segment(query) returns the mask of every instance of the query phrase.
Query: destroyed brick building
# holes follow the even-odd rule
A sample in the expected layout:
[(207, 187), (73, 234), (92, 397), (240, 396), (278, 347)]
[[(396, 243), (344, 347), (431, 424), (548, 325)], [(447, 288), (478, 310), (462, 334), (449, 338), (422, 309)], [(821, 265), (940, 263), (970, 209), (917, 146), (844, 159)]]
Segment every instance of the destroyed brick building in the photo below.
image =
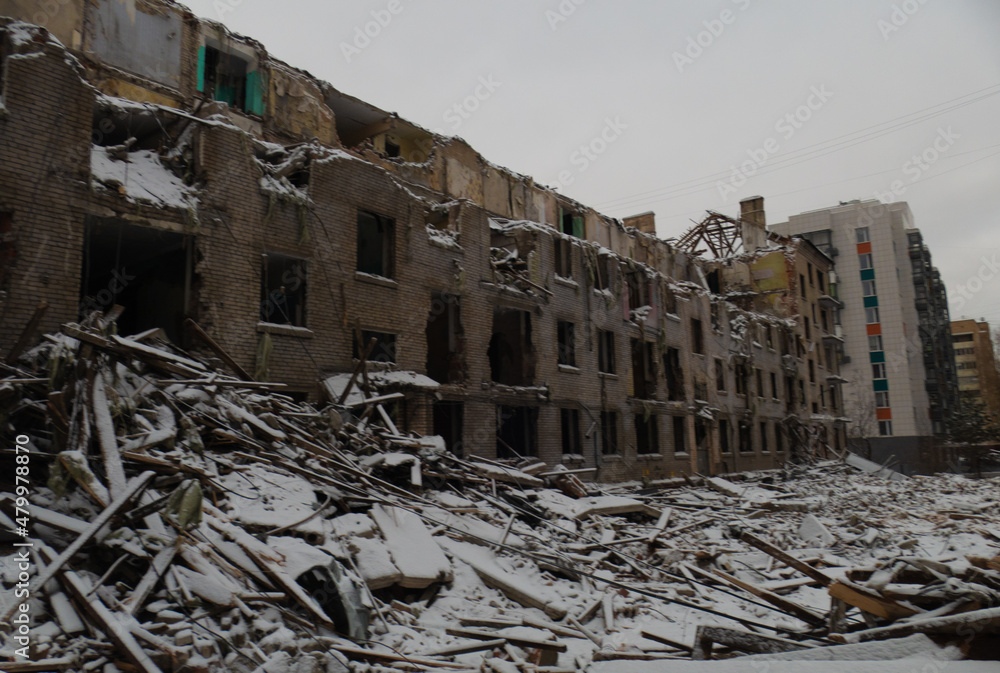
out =
[[(400, 392), (387, 419), (404, 431), (440, 435), (454, 453), (495, 458), (533, 456), (608, 480), (756, 469), (844, 448), (845, 435), (828, 258), (808, 242), (767, 234), (761, 198), (746, 200), (738, 221), (713, 214), (681, 246), (657, 239), (651, 215), (620, 222), (488, 161), (460, 139), (437, 136), (271, 57), (263, 46), (166, 0), (75, 0), (51, 14), (28, 2), (0, 2), (3, 76), (0, 115), (0, 352), (16, 357), (24, 331), (47, 332), (120, 304), (123, 335), (158, 329), (179, 346), (210, 353), (193, 320), (248, 378), (286, 383), (298, 399), (337, 399), (360, 360), (366, 360), (371, 385), (385, 393)], [(697, 243), (721, 229), (729, 246), (706, 259)]]

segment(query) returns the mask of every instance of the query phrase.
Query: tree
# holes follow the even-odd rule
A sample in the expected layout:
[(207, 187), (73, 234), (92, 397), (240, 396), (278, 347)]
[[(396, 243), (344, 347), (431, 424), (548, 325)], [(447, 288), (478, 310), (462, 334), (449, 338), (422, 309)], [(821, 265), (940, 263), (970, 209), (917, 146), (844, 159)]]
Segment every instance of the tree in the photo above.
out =
[(977, 400), (962, 400), (950, 420), (948, 426), (949, 435), (953, 443), (963, 445), (962, 453), (970, 460), (972, 471), (981, 476), (983, 460), (997, 454), (996, 445), (1000, 440), (1000, 428), (987, 412), (983, 404)]
[(851, 399), (849, 410), (851, 422), (849, 433), (849, 445), (865, 458), (872, 460), (872, 450), (871, 443), (869, 438), (877, 434), (877, 410), (874, 395), (869, 391), (867, 394), (861, 393)]

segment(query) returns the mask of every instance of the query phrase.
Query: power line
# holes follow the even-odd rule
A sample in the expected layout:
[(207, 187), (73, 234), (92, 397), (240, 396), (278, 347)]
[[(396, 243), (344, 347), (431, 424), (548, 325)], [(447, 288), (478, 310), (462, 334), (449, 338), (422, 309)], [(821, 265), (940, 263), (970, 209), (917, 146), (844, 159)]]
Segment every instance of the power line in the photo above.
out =
[[(903, 129), (992, 97), (1000, 93), (1000, 84), (996, 84), (959, 97), (846, 134), (792, 151), (771, 157), (759, 166), (754, 175), (771, 172), (834, 153)], [(732, 174), (732, 169), (654, 189), (595, 204), (600, 208), (614, 208), (629, 207), (653, 200), (669, 200), (697, 192), (717, 181)]]

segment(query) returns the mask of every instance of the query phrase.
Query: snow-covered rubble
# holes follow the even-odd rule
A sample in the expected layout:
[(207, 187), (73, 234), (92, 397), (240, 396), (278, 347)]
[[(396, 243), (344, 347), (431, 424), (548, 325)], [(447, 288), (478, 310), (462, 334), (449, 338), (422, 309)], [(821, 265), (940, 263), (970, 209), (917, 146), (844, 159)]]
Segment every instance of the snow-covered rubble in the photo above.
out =
[[(995, 656), (1000, 606), (1000, 481), (942, 476), (893, 481), (839, 462), (793, 466), (781, 471), (639, 485), (582, 485), (534, 459), (520, 464), (458, 459), (433, 438), (404, 437), (385, 413), (365, 411), (378, 404), (379, 387), (434, 387), (436, 383), (413, 373), (383, 372), (375, 388), (351, 390), (348, 375), (326, 380), (326, 392), (334, 401), (348, 391), (347, 406), (296, 404), (273, 384), (241, 381), (150, 335), (125, 340), (92, 327), (70, 326), (1, 371), (0, 410), (6, 447), (20, 434), (30, 438), (31, 489), (20, 493), (10, 475), (2, 486), (4, 621), (20, 610), (12, 542), (31, 542), (29, 646), (4, 634), (0, 667), (7, 671), (363, 671), (436, 669), (478, 671), (651, 671), (728, 666), (690, 660), (745, 655), (732, 670), (748, 670), (762, 656), (770, 671), (808, 660), (818, 671), (839, 661), (895, 660), (906, 665)], [(28, 535), (17, 534), (15, 503), (29, 494)]]

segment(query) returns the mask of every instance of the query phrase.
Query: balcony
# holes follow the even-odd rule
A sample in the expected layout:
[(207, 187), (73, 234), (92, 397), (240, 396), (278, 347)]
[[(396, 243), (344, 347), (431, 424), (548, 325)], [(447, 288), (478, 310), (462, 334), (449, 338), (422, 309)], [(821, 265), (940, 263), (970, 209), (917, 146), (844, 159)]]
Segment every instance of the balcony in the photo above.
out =
[(822, 336), (822, 340), (825, 345), (842, 345), (844, 342), (844, 338), (839, 335), (834, 333), (824, 332)]
[(849, 382), (849, 380), (838, 375), (832, 374), (826, 377), (826, 380), (829, 385), (841, 385)]
[(840, 300), (833, 296), (828, 294), (823, 294), (818, 299), (820, 306), (829, 309), (835, 309), (843, 308), (843, 304)]

